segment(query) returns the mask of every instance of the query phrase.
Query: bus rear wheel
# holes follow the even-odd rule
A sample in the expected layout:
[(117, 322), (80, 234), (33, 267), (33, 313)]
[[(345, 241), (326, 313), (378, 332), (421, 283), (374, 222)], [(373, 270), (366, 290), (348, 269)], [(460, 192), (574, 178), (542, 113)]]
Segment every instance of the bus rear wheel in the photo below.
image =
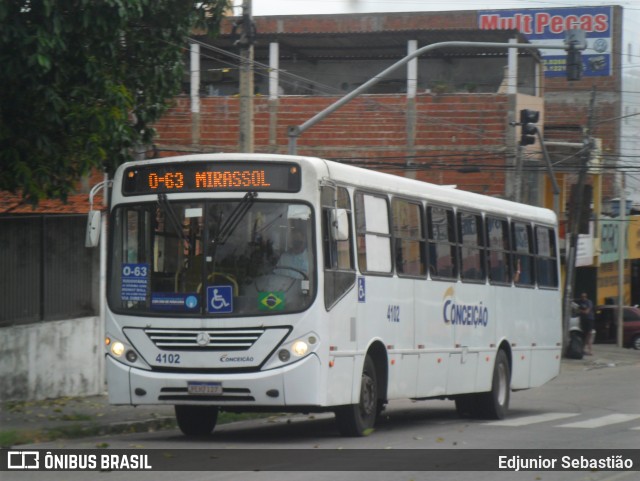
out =
[(379, 412), (378, 404), (378, 385), (375, 365), (371, 357), (367, 355), (365, 359), (361, 380), (360, 398), (359, 403), (340, 407), (335, 411), (337, 428), (342, 435), (348, 437), (360, 437), (370, 434), (375, 424), (376, 419)]
[(485, 393), (481, 393), (477, 395), (477, 407), (479, 416), (488, 419), (504, 419), (507, 413), (510, 399), (510, 384), (511, 376), (508, 358), (504, 350), (500, 350), (497, 354), (493, 373), (491, 390)]
[(463, 394), (455, 397), (456, 411), (460, 417), (467, 418), (504, 419), (507, 413), (510, 397), (510, 368), (507, 355), (504, 350), (500, 350), (497, 355), (492, 376), (492, 386), (490, 392)]
[(219, 409), (217, 406), (185, 405), (175, 405), (175, 413), (178, 426), (185, 436), (204, 436), (210, 434), (215, 427), (217, 420)]

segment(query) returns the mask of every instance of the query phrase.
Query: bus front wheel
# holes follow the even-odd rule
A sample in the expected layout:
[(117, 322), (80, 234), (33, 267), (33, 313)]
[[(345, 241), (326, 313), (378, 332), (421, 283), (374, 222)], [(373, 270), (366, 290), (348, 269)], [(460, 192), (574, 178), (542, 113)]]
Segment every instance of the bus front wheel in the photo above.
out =
[(175, 413), (178, 426), (185, 436), (204, 436), (210, 434), (215, 427), (217, 420), (219, 410), (217, 406), (185, 405), (175, 405)]
[(336, 422), (338, 429), (343, 436), (354, 437), (364, 436), (370, 434), (374, 426), (379, 411), (378, 406), (378, 385), (375, 365), (371, 357), (367, 355), (365, 359), (361, 380), (360, 398), (359, 403), (340, 407), (335, 411), (336, 418)]

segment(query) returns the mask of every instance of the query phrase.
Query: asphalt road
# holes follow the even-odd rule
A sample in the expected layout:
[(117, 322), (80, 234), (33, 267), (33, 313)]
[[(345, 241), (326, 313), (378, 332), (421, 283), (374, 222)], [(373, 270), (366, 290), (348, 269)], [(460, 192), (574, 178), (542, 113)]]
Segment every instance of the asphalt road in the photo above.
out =
[[(175, 430), (108, 436), (25, 446), (20, 449), (92, 448), (119, 449), (186, 449), (209, 450), (227, 450), (227, 455), (241, 453), (247, 464), (240, 459), (234, 471), (187, 471), (194, 466), (177, 464), (184, 471), (124, 472), (2, 472), (2, 480), (151, 480), (155, 481), (174, 480), (279, 480), (409, 481), (414, 480), (470, 481), (634, 481), (640, 479), (640, 470), (630, 471), (583, 470), (579, 471), (469, 471), (465, 459), (483, 449), (527, 449), (534, 453), (544, 449), (605, 449), (615, 451), (640, 447), (640, 363), (631, 358), (609, 362), (601, 359), (592, 363), (565, 361), (559, 377), (541, 388), (512, 393), (509, 417), (501, 421), (467, 420), (458, 418), (452, 401), (393, 402), (384, 413), (372, 435), (362, 438), (343, 438), (338, 435), (331, 415), (273, 417), (219, 426), (211, 437), (188, 440)], [(313, 462), (304, 459), (316, 449), (320, 462), (328, 462), (323, 469), (332, 468), (331, 459), (326, 452), (337, 452), (339, 457), (344, 455), (343, 450), (365, 450), (370, 455), (389, 461), (389, 466), (374, 470), (344, 471), (306, 470)], [(443, 459), (451, 459), (452, 450), (459, 456), (460, 471), (411, 470), (422, 455), (427, 459), (442, 452)], [(276, 454), (286, 453), (283, 471), (253, 471), (252, 462), (262, 449), (274, 449)], [(409, 459), (408, 470), (402, 467), (402, 458), (395, 453), (414, 455), (406, 450), (416, 450), (417, 456)], [(273, 463), (282, 462), (274, 456)]]

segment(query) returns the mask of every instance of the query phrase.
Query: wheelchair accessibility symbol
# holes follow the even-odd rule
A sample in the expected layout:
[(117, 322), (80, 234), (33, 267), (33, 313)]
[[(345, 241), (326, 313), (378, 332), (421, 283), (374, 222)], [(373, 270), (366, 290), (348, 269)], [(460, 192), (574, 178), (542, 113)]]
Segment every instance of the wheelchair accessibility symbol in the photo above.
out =
[(366, 295), (365, 278), (363, 277), (358, 277), (358, 303), (362, 303), (366, 302)]
[(209, 313), (229, 313), (233, 312), (233, 291), (232, 286), (216, 285), (218, 286), (207, 286), (207, 308)]

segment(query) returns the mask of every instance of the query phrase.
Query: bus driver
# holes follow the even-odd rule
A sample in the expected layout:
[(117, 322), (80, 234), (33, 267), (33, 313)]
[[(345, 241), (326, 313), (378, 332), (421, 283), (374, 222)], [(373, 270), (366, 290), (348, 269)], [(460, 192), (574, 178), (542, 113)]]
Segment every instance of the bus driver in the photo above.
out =
[(301, 279), (308, 279), (309, 268), (308, 255), (304, 235), (299, 229), (293, 229), (289, 239), (288, 248), (280, 257), (276, 266), (276, 271), (289, 271), (283, 273), (290, 277)]

